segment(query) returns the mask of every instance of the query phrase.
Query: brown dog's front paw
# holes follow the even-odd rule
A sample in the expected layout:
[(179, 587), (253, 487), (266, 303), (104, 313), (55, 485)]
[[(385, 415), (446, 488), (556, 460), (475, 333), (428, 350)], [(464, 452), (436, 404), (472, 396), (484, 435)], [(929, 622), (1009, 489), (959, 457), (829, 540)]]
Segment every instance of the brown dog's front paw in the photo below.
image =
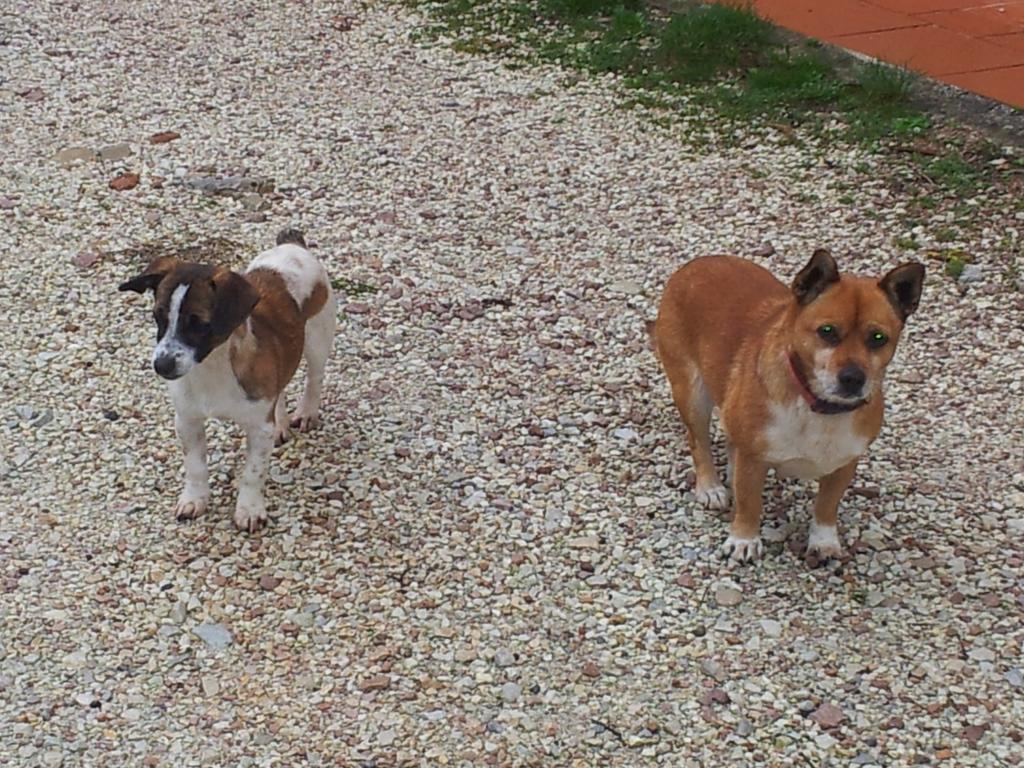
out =
[(760, 559), (763, 553), (763, 546), (760, 537), (744, 538), (730, 535), (722, 547), (721, 552), (723, 557), (728, 559), (731, 564), (739, 564), (752, 563)]
[(812, 520), (809, 530), (806, 552), (806, 556), (815, 558), (820, 561), (827, 560), (831, 558), (839, 558), (843, 553), (836, 526), (821, 525)]

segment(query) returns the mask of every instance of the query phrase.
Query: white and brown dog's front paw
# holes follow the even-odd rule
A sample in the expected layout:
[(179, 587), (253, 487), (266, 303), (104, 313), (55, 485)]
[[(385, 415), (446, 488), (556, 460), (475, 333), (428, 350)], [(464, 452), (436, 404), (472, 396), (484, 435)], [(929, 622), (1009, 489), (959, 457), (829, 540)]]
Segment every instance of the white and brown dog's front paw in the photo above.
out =
[(177, 521), (185, 521), (194, 519), (204, 514), (208, 507), (209, 503), (209, 494), (196, 494), (184, 491), (172, 511), (174, 516)]
[(815, 557), (820, 560), (842, 557), (843, 551), (838, 535), (837, 527), (833, 525), (821, 525), (812, 519), (809, 530), (806, 552), (807, 557)]
[(240, 530), (254, 533), (266, 526), (268, 517), (263, 499), (258, 497), (243, 499), (240, 495), (233, 518), (235, 526)]
[(291, 430), (287, 424), (275, 425), (274, 434), (274, 446), (278, 447), (286, 443), (291, 438)]
[(722, 546), (721, 551), (722, 556), (728, 560), (730, 564), (740, 564), (753, 563), (761, 558), (764, 548), (760, 537), (746, 538), (730, 535)]
[(314, 430), (320, 426), (320, 418), (317, 410), (307, 410), (300, 407), (292, 416), (290, 422), (292, 427), (303, 433)]

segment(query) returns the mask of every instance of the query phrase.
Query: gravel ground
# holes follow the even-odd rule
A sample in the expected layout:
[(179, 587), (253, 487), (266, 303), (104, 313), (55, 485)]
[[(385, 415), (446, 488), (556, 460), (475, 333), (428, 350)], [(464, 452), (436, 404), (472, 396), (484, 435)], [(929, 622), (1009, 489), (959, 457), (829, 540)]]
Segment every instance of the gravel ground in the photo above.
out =
[[(978, 267), (959, 285), (935, 268), (891, 370), (889, 420), (840, 512), (851, 555), (839, 568), (808, 568), (800, 555), (811, 489), (776, 480), (767, 489), (768, 558), (759, 566), (729, 572), (715, 556), (727, 523), (694, 507), (682, 431), (641, 327), (670, 271), (697, 253), (737, 251), (791, 276), (818, 244), (832, 248), (846, 267), (878, 272), (896, 263), (906, 200), (857, 164), (883, 162), (850, 149), (770, 136), (717, 151), (694, 149), (638, 112), (622, 112), (609, 84), (550, 69), (510, 71), (500, 62), (409, 42), (419, 20), (397, 6), (341, 2), (122, 3), (15, 0), (0, 11), (0, 302), (4, 308), (0, 421), (0, 763), (13, 766), (568, 765), (1016, 765), (1022, 761), (1024, 606), (1023, 296), (1002, 277), (1018, 235), (1008, 199), (977, 206), (966, 249)], [(242, 265), (286, 224), (303, 227), (347, 295), (326, 387), (326, 428), (276, 451), (267, 492), (273, 525), (255, 537), (235, 531), (230, 514), (243, 440), (233, 427), (211, 429), (213, 512), (191, 524), (170, 519), (182, 472), (167, 396), (148, 366), (153, 333), (147, 300), (116, 293), (116, 285), (145, 259), (139, 244), (204, 244), (204, 255)], [(219, 196), (195, 177), (236, 177)], [(925, 247), (946, 213), (916, 232)]]

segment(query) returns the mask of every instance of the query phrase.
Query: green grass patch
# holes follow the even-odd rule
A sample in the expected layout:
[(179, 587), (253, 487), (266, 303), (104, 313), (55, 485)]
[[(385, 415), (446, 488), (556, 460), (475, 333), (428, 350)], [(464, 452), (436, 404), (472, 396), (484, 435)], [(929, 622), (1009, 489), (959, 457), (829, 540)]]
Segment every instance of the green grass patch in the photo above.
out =
[(379, 289), (375, 286), (369, 284), (351, 280), (344, 278), (336, 277), (331, 279), (331, 285), (334, 290), (344, 292), (347, 296), (354, 297), (362, 296), (377, 293)]
[(642, 10), (643, 6), (642, 0), (544, 0), (540, 5), (549, 12), (568, 19), (610, 14), (621, 10), (632, 11)]
[(957, 253), (948, 256), (944, 269), (945, 274), (957, 281), (963, 273), (967, 263), (963, 256)]
[[(744, 7), (692, 2), (670, 12), (637, 0), (397, 0), (427, 11), (429, 22), (420, 37), (443, 40), (465, 53), (500, 53), (514, 67), (543, 61), (596, 74), (619, 74), (625, 108), (641, 107), (654, 111), (652, 125), (668, 126), (678, 119), (715, 113), (723, 123), (743, 123), (749, 132), (776, 126), (791, 136), (787, 126), (803, 125), (835, 140), (859, 143), (883, 153), (893, 147), (901, 151), (900, 167), (909, 167), (932, 186), (930, 197), (918, 198), (922, 208), (932, 207), (935, 200), (974, 194), (993, 176), (984, 159), (951, 147), (938, 155), (917, 153), (913, 145), (934, 135), (932, 119), (913, 106), (910, 99), (916, 76), (906, 69), (878, 63), (857, 64), (841, 75), (833, 69), (820, 43), (784, 44), (773, 26)], [(709, 128), (723, 142), (736, 132)], [(695, 145), (707, 140), (706, 132), (691, 130)], [(878, 173), (871, 169), (865, 166), (861, 173)]]
[(988, 175), (983, 167), (969, 161), (958, 152), (954, 151), (942, 156), (920, 160), (919, 162), (925, 175), (935, 184), (944, 188), (957, 195), (970, 195), (978, 192), (987, 183)]
[(753, 66), (764, 56), (771, 43), (771, 26), (747, 10), (719, 5), (695, 6), (672, 15), (658, 32), (653, 58), (667, 78), (676, 82), (692, 83), (703, 82), (741, 67)]

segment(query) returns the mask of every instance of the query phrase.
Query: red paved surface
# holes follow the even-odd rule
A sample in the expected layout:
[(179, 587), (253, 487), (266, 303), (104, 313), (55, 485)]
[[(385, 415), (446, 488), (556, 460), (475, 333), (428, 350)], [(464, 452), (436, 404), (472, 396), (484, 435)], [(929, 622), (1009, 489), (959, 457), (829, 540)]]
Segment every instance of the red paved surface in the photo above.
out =
[(753, 0), (753, 6), (759, 14), (779, 25), (824, 41), (918, 71), (929, 76), (1024, 109), (1024, 0), (997, 2), (982, 0)]

